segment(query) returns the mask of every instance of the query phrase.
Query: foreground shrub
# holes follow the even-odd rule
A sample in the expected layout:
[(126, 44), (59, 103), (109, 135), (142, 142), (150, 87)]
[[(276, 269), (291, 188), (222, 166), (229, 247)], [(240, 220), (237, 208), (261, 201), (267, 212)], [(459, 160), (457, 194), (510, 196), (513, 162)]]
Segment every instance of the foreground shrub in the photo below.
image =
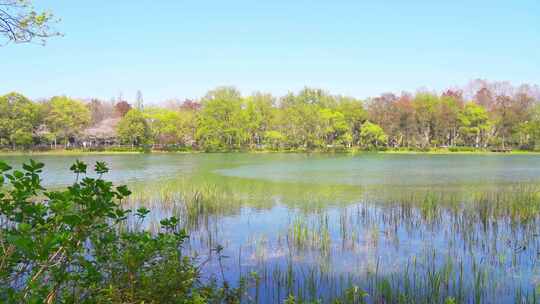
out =
[(131, 211), (121, 208), (121, 201), (131, 194), (126, 186), (116, 187), (101, 177), (109, 171), (104, 163), (97, 162), (94, 169), (97, 178), (87, 176), (87, 165), (77, 161), (71, 168), (75, 176), (75, 183), (63, 191), (47, 191), (41, 184), (40, 174), (44, 165), (30, 160), (21, 170), (15, 170), (0, 161), (0, 303), (178, 303), (237, 302), (241, 291), (224, 286), (219, 289), (215, 283), (202, 284), (199, 278), (199, 270), (192, 259), (182, 254), (182, 246), (187, 236), (174, 217), (161, 221), (160, 231), (153, 233), (139, 230), (133, 231), (127, 229), (128, 218), (142, 222), (149, 211), (143, 207), (130, 216)]

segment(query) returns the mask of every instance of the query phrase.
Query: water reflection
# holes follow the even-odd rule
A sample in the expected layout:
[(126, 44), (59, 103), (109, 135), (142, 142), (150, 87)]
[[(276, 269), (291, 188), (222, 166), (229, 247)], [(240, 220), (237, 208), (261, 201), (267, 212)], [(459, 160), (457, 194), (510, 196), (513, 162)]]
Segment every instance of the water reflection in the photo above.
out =
[[(222, 271), (214, 249), (219, 245), (224, 246), (224, 278), (234, 283), (243, 277), (250, 280), (249, 298), (264, 303), (282, 302), (291, 293), (306, 299), (326, 299), (346, 295), (351, 286), (357, 286), (368, 293), (364, 298), (367, 302), (441, 303), (452, 297), (457, 303), (535, 302), (540, 279), (538, 260), (540, 251), (539, 228), (540, 196), (537, 185), (540, 178), (540, 162), (536, 156), (448, 156), (370, 155), (366, 156), (290, 155), (196, 155), (116, 156), (103, 159), (113, 163), (113, 180), (128, 183), (135, 192), (126, 205), (134, 208), (144, 205), (153, 209), (146, 223), (131, 229), (155, 229), (161, 217), (178, 216), (191, 235), (186, 251), (203, 261), (210, 260), (203, 269), (205, 278)], [(58, 171), (71, 159), (45, 158)], [(53, 171), (54, 181), (68, 181), (68, 175)], [(96, 156), (85, 156), (88, 163), (100, 158)]]

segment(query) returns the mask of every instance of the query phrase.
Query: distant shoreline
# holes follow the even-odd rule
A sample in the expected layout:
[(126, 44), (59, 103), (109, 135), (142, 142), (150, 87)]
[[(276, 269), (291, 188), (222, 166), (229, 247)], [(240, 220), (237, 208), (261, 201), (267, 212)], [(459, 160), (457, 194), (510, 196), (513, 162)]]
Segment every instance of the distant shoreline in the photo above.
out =
[(295, 154), (383, 154), (397, 154), (454, 155), (540, 155), (540, 151), (514, 150), (506, 152), (498, 152), (486, 150), (454, 151), (447, 149), (433, 149), (428, 151), (416, 150), (364, 150), (354, 149), (332, 150), (253, 150), (211, 151), (200, 151), (196, 150), (184, 151), (168, 151), (156, 150), (144, 151), (140, 150), (124, 151), (105, 150), (101, 151), (91, 151), (79, 149), (68, 150), (62, 149), (57, 150), (39, 151), (28, 150), (0, 151), (0, 156), (35, 155), (90, 155), (115, 155), (148, 154), (203, 154), (224, 153), (237, 154), (235, 153), (256, 154), (292, 153)]

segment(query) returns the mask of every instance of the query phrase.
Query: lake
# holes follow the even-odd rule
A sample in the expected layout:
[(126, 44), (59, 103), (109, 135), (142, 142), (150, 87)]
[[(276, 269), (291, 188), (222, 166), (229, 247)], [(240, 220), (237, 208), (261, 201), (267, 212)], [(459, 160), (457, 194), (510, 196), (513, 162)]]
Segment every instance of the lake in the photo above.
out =
[[(231, 153), (227, 154), (128, 154), (64, 156), (36, 155), (31, 158), (45, 163), (44, 184), (54, 188), (70, 184), (75, 180), (68, 168), (77, 159), (92, 164), (98, 161), (106, 161), (112, 170), (106, 177), (117, 184), (128, 184), (134, 193), (125, 204), (129, 207), (148, 206), (153, 212), (145, 223), (132, 223), (132, 229), (156, 229), (160, 218), (172, 215), (179, 217), (192, 236), (185, 250), (202, 264), (204, 279), (226, 280), (236, 284), (241, 277), (248, 278), (249, 296), (258, 303), (281, 303), (291, 292), (305, 299), (327, 299), (346, 295), (356, 286), (367, 293), (362, 298), (367, 302), (442, 303), (450, 298), (465, 303), (535, 302), (540, 288), (540, 193), (540, 155), (487, 155), (369, 154), (253, 154)], [(29, 156), (0, 156), (12, 165), (21, 165)], [(224, 247), (219, 253), (214, 249)]]

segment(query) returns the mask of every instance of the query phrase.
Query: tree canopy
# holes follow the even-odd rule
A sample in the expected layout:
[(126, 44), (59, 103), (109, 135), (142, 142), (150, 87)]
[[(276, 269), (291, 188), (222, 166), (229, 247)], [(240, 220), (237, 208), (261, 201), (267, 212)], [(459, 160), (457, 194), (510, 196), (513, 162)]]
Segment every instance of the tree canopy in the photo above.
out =
[(53, 29), (53, 25), (58, 21), (51, 12), (36, 10), (30, 0), (0, 0), (0, 46), (10, 42), (17, 43), (24, 43), (31, 42), (36, 40), (40, 43), (44, 44), (47, 38), (62, 35)]
[(40, 105), (32, 102), (29, 99), (22, 95), (17, 93), (10, 93), (0, 97), (0, 144), (5, 144), (15, 146), (28, 146), (32, 144), (33, 139), (33, 135), (38, 125), (40, 117)]
[[(413, 94), (385, 94), (364, 100), (332, 94), (321, 89), (309, 88), (280, 97), (258, 92), (245, 96), (234, 87), (219, 87), (208, 92), (200, 101), (170, 102), (161, 106), (134, 106), (124, 100), (107, 102), (94, 99), (85, 102), (62, 96), (39, 102), (32, 101), (18, 93), (10, 93), (0, 97), (0, 145), (10, 147), (30, 147), (35, 143), (62, 141), (75, 143), (85, 141), (84, 130), (102, 124), (116, 134), (116, 142), (135, 146), (146, 145), (172, 146), (209, 151), (270, 149), (277, 150), (365, 149), (424, 149), (444, 147), (503, 148), (535, 149), (540, 146), (540, 88), (532, 86), (520, 86), (512, 90), (498, 91), (499, 84), (483, 83), (480, 87), (470, 91), (448, 90), (440, 94), (423, 91)], [(135, 104), (140, 103), (140, 98), (136, 98)]]
[(148, 144), (152, 142), (152, 131), (148, 122), (144, 116), (142, 112), (136, 109), (133, 109), (128, 112), (120, 122), (117, 128), (119, 137), (122, 141), (126, 143), (135, 145)]
[(52, 98), (44, 104), (44, 121), (48, 128), (48, 130), (51, 134), (55, 143), (59, 139), (63, 139), (66, 144), (72, 136), (74, 137), (81, 133), (86, 126), (88, 126), (91, 120), (91, 114), (88, 108), (81, 102), (65, 96), (57, 96)]

